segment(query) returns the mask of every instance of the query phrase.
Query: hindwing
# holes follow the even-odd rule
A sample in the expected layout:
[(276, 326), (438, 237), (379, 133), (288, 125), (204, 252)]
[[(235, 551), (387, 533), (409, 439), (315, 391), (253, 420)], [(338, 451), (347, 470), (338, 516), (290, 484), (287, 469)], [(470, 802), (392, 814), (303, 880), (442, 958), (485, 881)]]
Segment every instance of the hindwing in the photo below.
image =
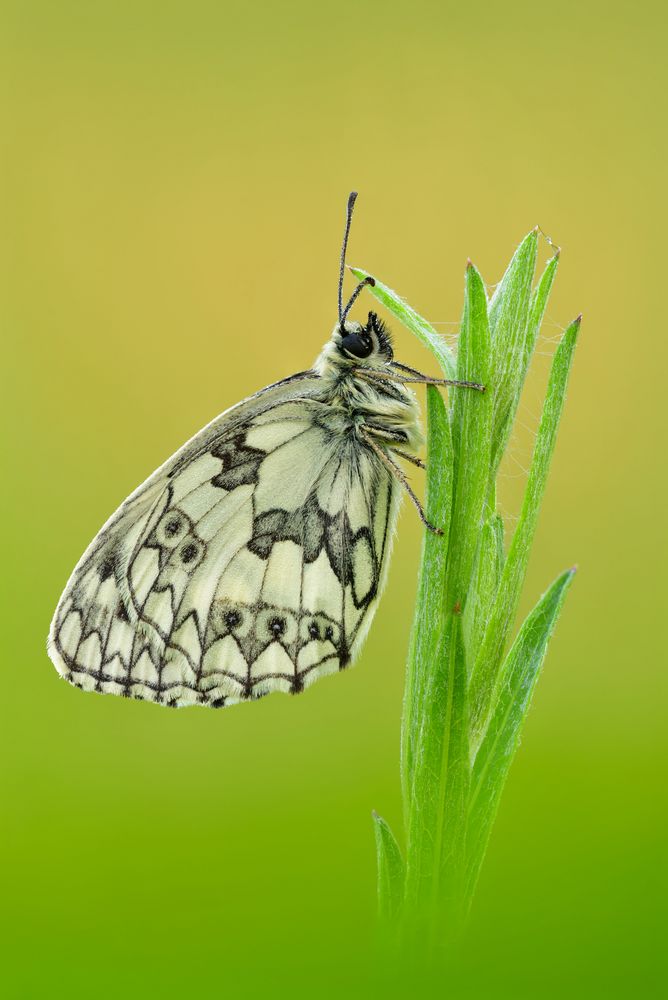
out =
[(399, 499), (395, 482), (373, 451), (341, 425), (341, 413), (318, 396), (318, 378), (314, 373), (304, 373), (260, 393), (222, 415), (188, 443), (125, 502), (98, 535), (77, 565), (58, 606), (49, 635), (49, 652), (60, 674), (80, 688), (150, 700), (167, 705), (205, 704), (217, 707), (276, 691), (299, 692), (321, 676), (345, 668), (360, 648), (383, 585)]

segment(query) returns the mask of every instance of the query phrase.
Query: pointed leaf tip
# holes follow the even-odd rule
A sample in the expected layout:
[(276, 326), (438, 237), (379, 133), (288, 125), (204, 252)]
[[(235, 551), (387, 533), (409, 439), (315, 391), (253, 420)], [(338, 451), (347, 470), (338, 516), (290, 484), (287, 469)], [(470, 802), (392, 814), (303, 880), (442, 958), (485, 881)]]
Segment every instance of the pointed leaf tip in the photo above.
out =
[(374, 811), (372, 812), (374, 822), (377, 856), (378, 892), (379, 913), (382, 918), (389, 919), (396, 917), (401, 909), (404, 889), (404, 864), (401, 851), (388, 823)]

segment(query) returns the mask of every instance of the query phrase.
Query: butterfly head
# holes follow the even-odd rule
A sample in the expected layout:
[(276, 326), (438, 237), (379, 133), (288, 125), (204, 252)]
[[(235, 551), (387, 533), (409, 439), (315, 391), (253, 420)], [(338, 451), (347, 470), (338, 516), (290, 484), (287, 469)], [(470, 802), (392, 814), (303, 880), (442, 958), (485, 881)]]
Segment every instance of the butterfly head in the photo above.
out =
[(356, 322), (345, 321), (343, 325), (337, 324), (332, 337), (335, 346), (340, 356), (360, 365), (379, 363), (385, 364), (394, 359), (389, 331), (385, 325), (374, 312), (369, 312), (366, 325)]

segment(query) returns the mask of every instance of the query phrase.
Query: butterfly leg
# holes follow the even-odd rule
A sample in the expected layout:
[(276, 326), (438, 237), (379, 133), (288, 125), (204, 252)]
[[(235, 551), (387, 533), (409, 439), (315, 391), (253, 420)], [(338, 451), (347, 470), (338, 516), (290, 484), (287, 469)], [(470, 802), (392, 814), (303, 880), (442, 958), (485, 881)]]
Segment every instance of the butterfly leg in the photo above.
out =
[(393, 447), (394, 454), (410, 462), (414, 465), (421, 469), (426, 470), (426, 464), (420, 459), (414, 456), (409, 453), (399, 449)]
[(424, 374), (419, 371), (399, 362), (393, 361), (390, 366), (396, 371), (397, 377), (394, 379), (403, 383), (414, 382), (437, 385), (443, 385), (457, 387), (470, 388), (484, 393), (486, 390), (486, 386), (477, 382), (464, 380), (436, 378)]
[(380, 372), (361, 369), (355, 370), (358, 376), (371, 383), (388, 382), (403, 384), (424, 384), (431, 385), (470, 388), (482, 392), (486, 392), (486, 387), (480, 383), (470, 381), (435, 378), (393, 361), (391, 366), (398, 370), (391, 372)]
[[(362, 427), (361, 432), (363, 438), (390, 472), (405, 489), (417, 510), (419, 516), (426, 528), (438, 535), (443, 535), (443, 530), (433, 525), (427, 518), (420, 502), (401, 468), (395, 463), (387, 452), (375, 441), (371, 432)], [(406, 457), (406, 453), (399, 453)]]
[(396, 446), (399, 441), (403, 443), (407, 442), (407, 436), (402, 432), (396, 429), (391, 431), (370, 422), (366, 422), (364, 426), (365, 433), (373, 435), (375, 438), (386, 442), (394, 454), (410, 462), (421, 469), (426, 469), (426, 465), (422, 460), (411, 454), (400, 449)]

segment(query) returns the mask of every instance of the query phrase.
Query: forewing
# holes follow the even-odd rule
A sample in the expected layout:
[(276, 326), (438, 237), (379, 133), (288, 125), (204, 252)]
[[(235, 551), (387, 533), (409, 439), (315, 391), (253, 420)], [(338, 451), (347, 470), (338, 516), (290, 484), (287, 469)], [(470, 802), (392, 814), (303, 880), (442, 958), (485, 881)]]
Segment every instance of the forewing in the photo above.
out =
[(299, 692), (319, 676), (346, 667), (361, 645), (383, 583), (397, 504), (395, 484), (375, 456), (338, 426), (338, 415), (319, 399), (313, 377), (305, 375), (295, 383), (280, 385), (234, 408), (196, 436), (124, 504), (96, 538), (74, 572), (55, 615), (48, 648), (62, 676), (84, 689), (125, 695), (177, 706), (196, 703), (220, 706), (277, 690)]

